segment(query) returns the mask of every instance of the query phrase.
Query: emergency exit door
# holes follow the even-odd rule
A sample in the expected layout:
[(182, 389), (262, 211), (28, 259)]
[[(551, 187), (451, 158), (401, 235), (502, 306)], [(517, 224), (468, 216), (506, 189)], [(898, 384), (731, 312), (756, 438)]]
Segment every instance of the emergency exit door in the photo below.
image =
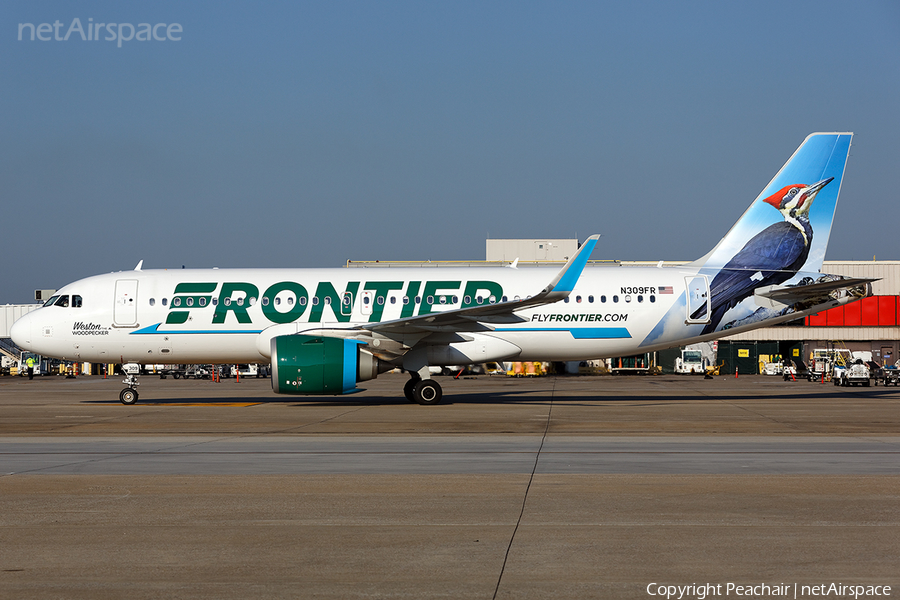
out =
[(137, 325), (137, 296), (138, 280), (119, 280), (116, 282), (115, 299), (113, 321), (115, 326), (120, 326), (125, 327)]

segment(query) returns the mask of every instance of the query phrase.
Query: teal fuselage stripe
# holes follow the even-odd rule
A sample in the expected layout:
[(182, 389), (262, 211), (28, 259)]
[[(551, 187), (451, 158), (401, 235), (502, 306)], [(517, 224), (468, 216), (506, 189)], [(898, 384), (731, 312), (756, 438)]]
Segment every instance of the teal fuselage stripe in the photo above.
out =
[[(612, 328), (504, 328), (494, 330), (498, 332), (526, 332), (530, 333), (543, 332), (569, 332), (574, 339), (628, 339), (632, 337), (626, 328), (610, 327)], [(210, 334), (259, 334), (262, 330), (168, 330), (162, 331), (158, 330), (160, 323), (152, 326), (132, 332), (131, 335), (164, 334), (189, 334), (193, 335)]]
[(160, 323), (131, 332), (130, 335), (142, 335), (155, 334), (159, 335), (182, 334), (259, 334), (263, 330), (169, 330), (159, 331)]
[(520, 328), (504, 328), (502, 329), (496, 329), (497, 332), (527, 332), (531, 333), (540, 332), (567, 332), (571, 334), (574, 339), (629, 339), (632, 337), (626, 328)]

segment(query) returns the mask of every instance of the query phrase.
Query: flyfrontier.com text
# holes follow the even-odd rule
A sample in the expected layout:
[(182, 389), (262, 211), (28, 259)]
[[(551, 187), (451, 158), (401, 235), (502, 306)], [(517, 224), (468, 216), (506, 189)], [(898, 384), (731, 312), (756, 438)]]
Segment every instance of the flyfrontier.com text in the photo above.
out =
[(891, 586), (832, 583), (824, 583), (816, 585), (794, 584), (767, 584), (763, 583), (744, 585), (731, 583), (719, 584), (668, 585), (654, 582), (647, 585), (646, 591), (649, 596), (664, 598), (668, 600), (703, 600), (712, 597), (781, 597), (797, 599), (802, 598), (843, 598), (890, 597), (892, 590)]
[(68, 41), (72, 40), (89, 41), (117, 41), (117, 47), (121, 48), (123, 42), (136, 41), (147, 42), (182, 41), (183, 26), (177, 23), (165, 24), (140, 23), (136, 25), (129, 23), (94, 23), (91, 17), (85, 24), (76, 16), (67, 27), (59, 19), (52, 23), (18, 23), (18, 41)]

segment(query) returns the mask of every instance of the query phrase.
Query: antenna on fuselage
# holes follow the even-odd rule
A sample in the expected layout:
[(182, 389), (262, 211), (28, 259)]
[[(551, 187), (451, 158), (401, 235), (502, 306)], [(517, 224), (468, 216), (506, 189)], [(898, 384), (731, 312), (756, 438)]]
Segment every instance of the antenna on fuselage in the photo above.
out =
[(139, 262), (134, 269), (136, 271), (141, 271), (142, 269), (143, 260), (140, 260)]

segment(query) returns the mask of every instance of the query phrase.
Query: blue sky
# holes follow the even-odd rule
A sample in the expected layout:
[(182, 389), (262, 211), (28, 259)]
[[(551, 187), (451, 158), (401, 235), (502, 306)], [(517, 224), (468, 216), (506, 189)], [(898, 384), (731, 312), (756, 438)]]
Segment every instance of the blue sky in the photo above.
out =
[[(697, 259), (713, 247), (811, 131), (855, 131), (826, 260), (900, 259), (895, 212), (900, 116), (900, 5), (896, 2), (445, 2), (26, 2), (4, 2), (0, 11), (0, 190), (3, 209), (2, 303), (30, 302), (34, 288), (55, 288), (87, 275), (132, 268), (141, 259), (145, 268), (338, 266), (353, 260), (484, 259), (485, 238), (566, 238), (602, 234), (593, 258), (633, 260)], [(76, 17), (84, 23), (179, 23), (181, 41), (46, 41), (17, 40), (20, 23), (63, 22), (63, 33)]]

